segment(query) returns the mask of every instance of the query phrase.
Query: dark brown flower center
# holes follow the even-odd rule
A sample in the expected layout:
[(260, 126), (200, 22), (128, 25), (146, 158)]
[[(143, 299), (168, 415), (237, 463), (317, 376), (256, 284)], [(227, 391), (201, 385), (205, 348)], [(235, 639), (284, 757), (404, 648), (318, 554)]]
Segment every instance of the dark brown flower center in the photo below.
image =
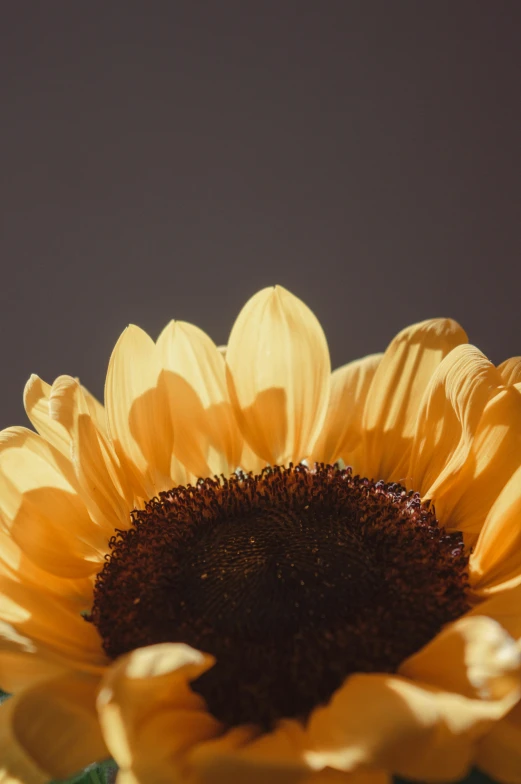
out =
[(438, 524), (433, 510), (399, 485), (367, 480), (332, 466), (317, 466), (312, 470), (302, 466), (265, 469), (260, 476), (238, 474), (227, 480), (208, 479), (164, 493), (133, 514), (132, 526), (110, 540), (111, 553), (97, 578), (91, 620), (99, 630), (106, 653), (114, 658), (135, 648), (164, 641), (183, 642), (215, 656), (217, 664), (191, 685), (204, 697), (211, 712), (228, 725), (254, 722), (269, 728), (280, 717), (305, 717), (315, 706), (326, 701), (351, 672), (395, 671), (401, 662), (435, 636), (442, 626), (467, 611), (467, 557), (460, 532), (449, 533)]

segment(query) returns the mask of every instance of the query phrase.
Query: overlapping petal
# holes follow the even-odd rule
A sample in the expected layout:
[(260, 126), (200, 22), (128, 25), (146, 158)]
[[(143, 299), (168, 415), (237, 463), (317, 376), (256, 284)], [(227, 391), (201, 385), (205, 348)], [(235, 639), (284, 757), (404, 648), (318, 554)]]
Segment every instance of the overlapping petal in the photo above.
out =
[(187, 470), (197, 477), (223, 473), (227, 475), (235, 470), (239, 464), (243, 440), (236, 422), (227, 387), (225, 362), (222, 354), (213, 342), (202, 330), (188, 323), (171, 321), (159, 336), (157, 346), (159, 362), (162, 369), (160, 381), (167, 399), (174, 433), (174, 449), (176, 458), (186, 466)]
[(452, 319), (433, 319), (416, 324), (403, 330), (396, 336), (387, 349), (375, 373), (367, 398), (363, 420), (363, 452), (360, 458), (360, 471), (369, 478), (400, 479), (407, 461), (423, 395), (432, 375), (442, 360), (453, 348), (467, 341), (466, 332)]
[(239, 315), (232, 329), (226, 352), (226, 360), (229, 370), (230, 390), (237, 417), (245, 438), (255, 452), (269, 464), (285, 464), (309, 458), (320, 434), (328, 406), (330, 382), (330, 362), (326, 339), (317, 319), (305, 305), (281, 286), (262, 290), (249, 301)]
[[(108, 367), (104, 408), (76, 379), (61, 375), (51, 386), (33, 375), (25, 388), (26, 411), (39, 435), (18, 427), (0, 433), (0, 685), (18, 693), (0, 708), (0, 780), (36, 782), (73, 773), (110, 752), (120, 765), (119, 784), (233, 784), (238, 782), (285, 784), (387, 784), (393, 774), (425, 782), (461, 778), (476, 758), (485, 771), (505, 782), (521, 782), (520, 644), (521, 634), (521, 358), (513, 357), (496, 368), (474, 347), (468, 345), (464, 331), (451, 319), (432, 319), (402, 330), (384, 353), (350, 363), (331, 374), (327, 342), (317, 319), (301, 301), (280, 286), (259, 291), (244, 307), (234, 324), (227, 348), (219, 349), (198, 327), (173, 320), (155, 342), (138, 327), (130, 326), (117, 342)], [(259, 472), (264, 465), (304, 461), (332, 462), (342, 459), (364, 476), (402, 482), (434, 502), (440, 523), (463, 532), (474, 548), (470, 560), (472, 612), (443, 629), (435, 639), (403, 663), (398, 674), (356, 674), (348, 678), (327, 704), (315, 709), (306, 723), (287, 718), (266, 734), (253, 725), (224, 729), (189, 683), (212, 665), (211, 657), (180, 644), (167, 643), (137, 650), (109, 663), (96, 630), (80, 616), (91, 605), (94, 580), (115, 530), (130, 525), (130, 512), (161, 491), (208, 476), (231, 473), (238, 467)]]
[(57, 677), (40, 682), (9, 699), (0, 706), (0, 780), (9, 784), (42, 784), (52, 779), (63, 779), (81, 771), (86, 765), (109, 756), (102, 737), (95, 709), (97, 679), (72, 673), (65, 673)]
[(375, 354), (360, 360), (356, 360), (335, 370), (331, 376), (331, 393), (326, 417), (320, 437), (314, 449), (313, 457), (314, 461), (332, 464), (339, 460), (343, 460), (345, 464), (352, 465), (355, 471), (359, 471), (355, 454), (363, 436), (362, 423), (363, 413), (370, 387), (383, 355)]
[(98, 709), (107, 745), (123, 771), (131, 771), (138, 781), (165, 784), (180, 778), (186, 768), (186, 755), (191, 747), (222, 732), (221, 724), (208, 713), (203, 700), (190, 689), (189, 682), (213, 665), (211, 658), (181, 644), (161, 644), (137, 650), (121, 658), (110, 668), (101, 685), (98, 698)]

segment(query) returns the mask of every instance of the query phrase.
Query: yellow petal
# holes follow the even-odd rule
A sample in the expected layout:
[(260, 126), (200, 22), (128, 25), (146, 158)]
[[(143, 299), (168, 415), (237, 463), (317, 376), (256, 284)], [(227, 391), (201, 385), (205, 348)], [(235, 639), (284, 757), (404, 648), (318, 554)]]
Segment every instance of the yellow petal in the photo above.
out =
[(301, 301), (280, 286), (259, 291), (244, 307), (233, 326), (228, 345), (226, 359), (230, 374), (230, 389), (240, 426), (246, 439), (257, 454), (270, 464), (297, 463), (310, 456), (323, 424), (328, 404), (330, 381), (330, 363), (326, 339), (317, 319)]
[(16, 693), (41, 681), (48, 680), (62, 674), (64, 670), (64, 666), (42, 655), (38, 647), (32, 640), (17, 633), (15, 629), (7, 623), (0, 621), (0, 688), (9, 693)]
[(135, 506), (131, 487), (108, 441), (96, 428), (90, 415), (80, 415), (77, 420), (74, 440), (75, 464), (80, 494), (92, 519), (107, 535), (107, 542), (117, 528), (122, 529), (130, 524), (130, 512)]
[(17, 737), (13, 727), (13, 715), (16, 709), (16, 698), (11, 697), (0, 706), (0, 781), (4, 784), (47, 784), (50, 777), (47, 771), (41, 769), (33, 758), (28, 755), (27, 751)]
[(43, 590), (39, 595), (35, 587), (1, 575), (0, 580), (0, 619), (11, 626), (20, 634), (30, 639), (38, 647), (48, 652), (51, 657), (64, 662), (69, 661), (75, 665), (87, 669), (93, 668), (97, 670), (106, 663), (106, 658), (101, 648), (101, 642), (97, 631), (93, 625), (86, 622), (82, 616), (64, 602), (58, 600)]
[(27, 415), (35, 428), (44, 438), (64, 455), (70, 457), (70, 437), (63, 425), (52, 418), (50, 410), (50, 404), (51, 386), (40, 379), (37, 375), (32, 374), (24, 389), (24, 403)]
[(488, 402), (497, 392), (502, 381), (498, 371), (477, 348), (470, 345), (461, 345), (453, 350), (440, 364), (429, 382), (420, 410), (411, 454), (407, 480), (410, 486), (427, 498), (435, 498), (438, 513), (440, 513), (443, 494), (451, 487), (468, 457), (479, 421)]
[(511, 784), (521, 784), (521, 703), (518, 703), (508, 715), (494, 725), (477, 746), (476, 764), (494, 780)]
[(470, 611), (469, 616), (481, 615), (485, 615), (496, 620), (508, 633), (513, 639), (519, 642), (521, 641), (521, 586), (517, 585), (503, 591), (495, 593), (478, 604)]
[(499, 589), (506, 584), (511, 586), (516, 583), (521, 583), (521, 527), (519, 523), (521, 516), (521, 466), (510, 478), (490, 510), (487, 516), (469, 560), (469, 570), (472, 589), (477, 596), (482, 596)]
[(259, 731), (254, 726), (243, 726), (232, 729), (219, 738), (202, 743), (195, 747), (189, 756), (189, 768), (198, 784), (239, 784), (245, 781), (255, 784), (262, 784), (267, 781), (277, 784), (296, 784), (308, 775), (309, 769), (304, 757), (305, 748), (303, 727), (297, 721), (282, 721), (274, 732), (259, 735)]
[(67, 778), (83, 769), (87, 764), (109, 757), (101, 735), (95, 709), (95, 697), (98, 681), (94, 678), (66, 674), (53, 680), (42, 682), (7, 700), (0, 708), (0, 780), (28, 784), (44, 782), (52, 778)]
[(439, 519), (445, 524), (463, 531), (467, 536), (468, 542), (473, 545), (486, 520), (491, 509), (512, 476), (521, 467), (521, 391), (514, 386), (501, 388), (488, 402), (475, 430), (466, 459), (456, 479), (440, 497), (439, 491), (433, 494)]
[(147, 769), (159, 770), (166, 769), (170, 775), (174, 769), (179, 771), (185, 751), (202, 740), (221, 733), (221, 725), (207, 713), (203, 699), (189, 688), (189, 682), (213, 665), (212, 659), (182, 644), (165, 643), (136, 650), (118, 659), (108, 671), (99, 693), (98, 710), (106, 743), (118, 765), (124, 769), (131, 769), (138, 778)]
[(386, 480), (399, 478), (406, 464), (424, 392), (435, 370), (446, 355), (459, 344), (466, 342), (466, 334), (457, 323), (449, 319), (432, 319), (406, 328), (396, 336), (387, 349), (377, 369), (368, 393), (363, 422), (364, 436), (364, 449), (361, 457), (363, 474), (369, 477)]
[(103, 405), (85, 386), (81, 385), (81, 389), (88, 408), (88, 410), (98, 430), (107, 438), (108, 435), (106, 411)]
[(158, 338), (157, 347), (159, 363), (162, 369), (161, 382), (164, 386), (174, 430), (174, 449), (176, 457), (194, 474), (200, 477), (223, 473), (227, 476), (237, 468), (241, 454), (243, 440), (234, 416), (227, 387), (225, 360), (213, 342), (203, 331), (188, 323), (171, 321)]
[(369, 674), (352, 676), (333, 697), (329, 705), (317, 709), (310, 717), (307, 729), (308, 749), (306, 757), (309, 764), (318, 769), (327, 766), (342, 770), (349, 771), (370, 766), (404, 777), (424, 781), (456, 780), (464, 776), (472, 762), (475, 742), (499, 719), (507, 713), (516, 698), (510, 695), (497, 700), (476, 700), (394, 676)]
[(0, 508), (5, 526), (16, 543), (41, 568), (60, 576), (82, 577), (97, 571), (106, 551), (107, 537), (99, 527), (93, 524), (84, 505), (72, 486), (59, 468), (59, 453), (54, 454), (51, 447), (36, 434), (20, 428), (2, 432), (0, 442)]
[[(314, 451), (313, 458), (316, 462), (322, 462), (332, 464), (342, 458), (346, 464), (352, 465), (351, 456), (362, 437), (362, 417), (369, 389), (383, 354), (375, 354), (352, 362), (334, 371), (331, 377), (331, 394), (325, 422), (322, 433)], [(354, 471), (358, 472), (358, 467), (354, 465)]]
[(70, 607), (75, 607), (79, 613), (90, 605), (92, 599), (93, 585), (92, 579), (88, 578), (75, 579), (58, 577), (39, 567), (27, 557), (6, 530), (0, 530), (0, 575), (5, 575), (31, 586), (38, 590), (52, 594), (55, 600), (62, 601)]
[(425, 647), (402, 663), (399, 669), (400, 673), (414, 680), (422, 681), (443, 689), (476, 699), (501, 699), (513, 693), (514, 698), (521, 695), (521, 652), (515, 642), (498, 621), (484, 615), (471, 614), (463, 617), (446, 627)]
[(158, 490), (165, 489), (166, 458), (171, 452), (172, 437), (170, 418), (164, 408), (164, 401), (157, 388), (159, 373), (154, 341), (142, 330), (132, 324), (123, 332), (114, 349), (109, 364), (105, 388), (105, 402), (110, 435), (119, 459), (132, 477), (138, 494), (144, 499), (152, 498)]
[(521, 382), (521, 357), (511, 357), (498, 366), (498, 370), (500, 373), (504, 384), (511, 385)]

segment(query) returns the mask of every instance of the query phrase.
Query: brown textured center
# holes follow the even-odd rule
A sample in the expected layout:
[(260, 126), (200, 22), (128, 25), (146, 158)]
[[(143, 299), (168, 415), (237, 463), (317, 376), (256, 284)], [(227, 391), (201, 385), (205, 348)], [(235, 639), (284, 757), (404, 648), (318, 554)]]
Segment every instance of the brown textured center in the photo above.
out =
[(205, 479), (194, 486), (178, 487), (149, 502), (143, 510), (133, 512), (132, 526), (110, 540), (111, 553), (96, 580), (94, 606), (88, 619), (97, 626), (106, 652), (111, 658), (141, 646), (166, 641), (183, 642), (217, 657), (215, 666), (191, 684), (206, 700), (210, 712), (228, 725), (253, 722), (268, 728), (280, 717), (305, 717), (316, 705), (325, 702), (351, 672), (395, 671), (401, 662), (435, 636), (442, 626), (467, 611), (467, 557), (460, 532), (449, 533), (438, 524), (433, 510), (399, 485), (370, 481), (333, 466), (317, 465), (312, 469), (301, 466), (267, 468), (258, 476), (240, 473), (228, 479)]

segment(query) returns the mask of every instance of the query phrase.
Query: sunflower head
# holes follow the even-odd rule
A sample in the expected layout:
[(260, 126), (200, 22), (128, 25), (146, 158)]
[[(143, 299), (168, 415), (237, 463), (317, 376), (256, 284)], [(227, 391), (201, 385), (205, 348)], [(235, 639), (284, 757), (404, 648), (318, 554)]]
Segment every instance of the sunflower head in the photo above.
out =
[[(10, 775), (40, 783), (39, 770), (59, 778), (110, 752), (117, 759), (123, 784), (160, 784), (181, 779), (200, 784), (253, 778), (310, 784), (328, 779), (385, 783), (392, 774), (423, 780), (460, 778), (472, 761), (515, 782), (505, 767), (516, 757), (498, 756), (495, 738), (516, 737), (520, 696), (521, 482), (521, 362), (514, 359), (494, 368), (451, 319), (432, 319), (402, 330), (385, 351), (331, 371), (326, 338), (316, 318), (302, 302), (279, 286), (258, 292), (240, 312), (224, 350), (193, 325), (172, 321), (155, 342), (138, 327), (129, 327), (118, 341), (109, 364), (103, 407), (74, 379), (63, 375), (50, 386), (33, 376), (26, 389), (26, 409), (38, 433), (14, 427), (0, 436), (1, 606), (0, 685), (17, 692), (4, 713), (8, 740), (17, 750), (8, 763)], [(83, 733), (84, 741), (58, 758), (51, 745), (37, 741), (32, 723), (35, 705), (43, 706), (44, 724)]]

